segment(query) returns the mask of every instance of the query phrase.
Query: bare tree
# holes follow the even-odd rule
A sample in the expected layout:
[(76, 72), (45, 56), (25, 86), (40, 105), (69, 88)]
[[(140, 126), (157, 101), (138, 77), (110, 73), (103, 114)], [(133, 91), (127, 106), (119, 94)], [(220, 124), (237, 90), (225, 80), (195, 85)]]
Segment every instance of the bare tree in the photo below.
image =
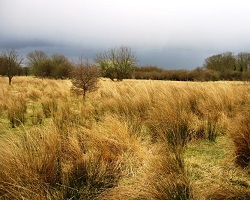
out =
[(27, 57), (28, 61), (28, 65), (29, 67), (33, 67), (39, 64), (39, 62), (42, 62), (40, 61), (47, 59), (45, 58), (49, 58), (48, 57), (45, 52), (39, 50), (35, 50), (35, 51), (28, 53), (26, 57)]
[(101, 69), (103, 75), (107, 77), (112, 79), (117, 78), (118, 81), (122, 81), (124, 78), (128, 78), (130, 77), (137, 62), (137, 59), (135, 54), (131, 49), (130, 47), (124, 46), (119, 46), (121, 47), (114, 48), (109, 50), (109, 51), (102, 53), (96, 55), (95, 60), (97, 62)]
[(94, 65), (90, 63), (87, 59), (84, 62), (82, 58), (81, 57), (75, 66), (72, 73), (72, 91), (78, 94), (82, 94), (83, 96), (84, 102), (85, 100), (87, 91), (88, 92), (92, 92), (97, 90), (98, 89), (98, 85), (97, 84), (99, 80), (100, 74), (99, 69)]
[(26, 57), (28, 61), (27, 64), (30, 69), (31, 69), (32, 73), (36, 76), (41, 76), (44, 74), (40, 71), (42, 71), (41, 67), (48, 59), (48, 57), (44, 51), (36, 50), (35, 51), (31, 51), (33, 52), (28, 53)]
[(17, 50), (12, 49), (11, 50), (7, 50), (3, 51), (2, 55), (1, 56), (1, 67), (2, 69), (0, 70), (2, 75), (7, 76), (9, 79), (9, 84), (10, 86), (12, 82), (12, 78), (20, 72), (21, 64), (23, 60), (23, 57), (19, 55), (16, 51)]

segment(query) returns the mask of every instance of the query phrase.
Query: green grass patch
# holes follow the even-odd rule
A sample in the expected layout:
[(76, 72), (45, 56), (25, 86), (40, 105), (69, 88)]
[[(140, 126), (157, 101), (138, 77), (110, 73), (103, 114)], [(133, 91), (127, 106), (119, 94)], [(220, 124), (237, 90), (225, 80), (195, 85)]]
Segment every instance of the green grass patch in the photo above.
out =
[(225, 186), (225, 190), (221, 190), (227, 194), (222, 194), (225, 198), (229, 195), (230, 191), (236, 191), (240, 188), (246, 189), (250, 191), (250, 177), (247, 171), (237, 168), (233, 163), (234, 156), (233, 147), (233, 142), (227, 135), (217, 137), (216, 142), (210, 142), (206, 140), (195, 141), (195, 142), (189, 144), (187, 149), (185, 153), (185, 161), (189, 177), (194, 189), (194, 199), (207, 199), (208, 197), (211, 199), (217, 199), (212, 195), (218, 190)]

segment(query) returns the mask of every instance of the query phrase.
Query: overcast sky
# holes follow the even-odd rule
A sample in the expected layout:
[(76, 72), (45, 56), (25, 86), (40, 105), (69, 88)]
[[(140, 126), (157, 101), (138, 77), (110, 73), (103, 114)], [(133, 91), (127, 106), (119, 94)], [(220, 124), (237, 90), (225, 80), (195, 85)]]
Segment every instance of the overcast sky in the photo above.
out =
[(48, 54), (57, 53), (61, 53), (71, 58), (81, 56), (92, 58), (97, 53), (122, 45), (130, 46), (135, 52), (139, 60), (141, 65), (155, 65), (169, 69), (192, 69), (202, 65), (205, 58), (215, 54), (230, 51), (235, 53), (244, 52), (250, 52), (250, 0), (240, 0), (236, 1), (228, 0), (0, 0), (0, 50), (5, 49), (14, 48), (23, 55), (34, 50), (45, 50)]

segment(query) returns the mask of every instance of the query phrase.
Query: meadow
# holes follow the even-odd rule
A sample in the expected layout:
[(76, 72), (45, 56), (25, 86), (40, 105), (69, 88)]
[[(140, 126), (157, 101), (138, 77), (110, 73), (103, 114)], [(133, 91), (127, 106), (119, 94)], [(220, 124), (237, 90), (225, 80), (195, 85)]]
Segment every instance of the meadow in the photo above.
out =
[(12, 86), (8, 86), (8, 79), (0, 76), (0, 199), (56, 199), (149, 200), (175, 199), (182, 200), (193, 199), (197, 200), (210, 199), (250, 199), (250, 82), (186, 82), (143, 80), (126, 80), (119, 82), (103, 79), (99, 80), (99, 89), (92, 93), (88, 93), (85, 102), (82, 96), (71, 93), (71, 80), (63, 80), (41, 79), (30, 77), (14, 77)]

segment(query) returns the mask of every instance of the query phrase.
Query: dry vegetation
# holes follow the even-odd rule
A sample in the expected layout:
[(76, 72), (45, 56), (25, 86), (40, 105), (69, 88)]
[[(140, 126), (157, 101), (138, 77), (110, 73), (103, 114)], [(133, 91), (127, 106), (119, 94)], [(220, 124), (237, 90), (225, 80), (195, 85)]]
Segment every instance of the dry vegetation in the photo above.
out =
[(97, 91), (89, 95), (83, 103), (82, 96), (78, 96), (70, 92), (71, 84), (70, 80), (59, 80), (39, 79), (28, 77), (16, 77), (13, 81), (13, 86), (8, 86), (8, 78), (0, 78), (0, 199), (135, 199), (193, 199), (197, 200), (208, 199), (250, 199), (250, 178), (249, 174), (250, 154), (250, 83), (236, 82), (181, 82), (130, 80), (119, 82), (114, 82), (107, 80), (101, 80)]

